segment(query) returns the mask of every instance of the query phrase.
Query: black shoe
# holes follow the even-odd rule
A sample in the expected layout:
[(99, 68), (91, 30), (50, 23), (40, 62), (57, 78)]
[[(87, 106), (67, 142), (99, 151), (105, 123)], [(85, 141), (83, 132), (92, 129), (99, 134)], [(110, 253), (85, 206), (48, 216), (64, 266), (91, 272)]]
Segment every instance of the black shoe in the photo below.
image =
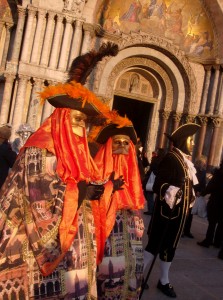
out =
[(189, 232), (190, 233), (184, 233), (184, 237), (185, 236), (192, 239), (195, 237)]
[(160, 279), (157, 285), (157, 288), (161, 291), (167, 296), (172, 298), (176, 298), (177, 297), (172, 285), (169, 283), (168, 283), (164, 285), (161, 284)]
[(210, 244), (211, 243), (209, 243), (205, 240), (204, 240), (200, 242), (197, 242), (198, 245), (204, 247), (209, 248)]

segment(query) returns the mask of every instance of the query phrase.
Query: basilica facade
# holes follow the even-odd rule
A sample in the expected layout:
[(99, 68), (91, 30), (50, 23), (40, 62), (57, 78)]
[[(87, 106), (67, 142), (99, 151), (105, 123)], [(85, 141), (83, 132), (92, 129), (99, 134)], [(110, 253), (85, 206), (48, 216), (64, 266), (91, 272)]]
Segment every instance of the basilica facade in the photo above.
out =
[(122, 115), (127, 115), (132, 121), (149, 157), (156, 148), (168, 148), (169, 146), (164, 133), (170, 133), (182, 124), (194, 121), (202, 126), (196, 137), (195, 157), (204, 154), (207, 158), (209, 167), (218, 166), (222, 158), (223, 136), (223, 75), (222, 71), (223, 61), (223, 0), (124, 0), (121, 6), (120, 0), (36, 0), (30, 1), (0, 0), (0, 123), (11, 123), (13, 128), (12, 140), (16, 138), (16, 131), (21, 123), (29, 123), (33, 129), (37, 129), (40, 125), (53, 111), (53, 107), (48, 103), (41, 103), (38, 93), (46, 86), (66, 81), (68, 70), (73, 59), (91, 49), (98, 49), (101, 43), (109, 41), (118, 44), (120, 50), (117, 56), (104, 59), (90, 76), (87, 85), (99, 97)]

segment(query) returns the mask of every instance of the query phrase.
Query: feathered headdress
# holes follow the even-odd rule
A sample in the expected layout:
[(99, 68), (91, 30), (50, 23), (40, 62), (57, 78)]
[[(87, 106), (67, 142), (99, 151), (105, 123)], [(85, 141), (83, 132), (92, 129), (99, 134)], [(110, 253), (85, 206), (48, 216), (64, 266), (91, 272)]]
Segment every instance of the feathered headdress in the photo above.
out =
[(109, 42), (107, 43), (103, 43), (100, 47), (98, 51), (93, 50), (89, 52), (74, 59), (71, 65), (68, 75), (69, 75), (68, 82), (73, 81), (79, 82), (80, 83), (84, 85), (86, 82), (87, 78), (90, 74), (95, 66), (100, 61), (106, 56), (116, 56), (118, 52), (118, 45), (117, 45), (113, 43)]
[(68, 108), (75, 109), (81, 111), (87, 115), (95, 117), (100, 115), (106, 118), (110, 111), (109, 107), (99, 99), (96, 96), (96, 95), (85, 87), (83, 85), (91, 72), (98, 62), (106, 56), (113, 56), (117, 55), (118, 51), (118, 46), (113, 43), (110, 42), (102, 44), (98, 51), (93, 50), (89, 52), (74, 59), (74, 60), (69, 71), (69, 78), (67, 83), (47, 87), (44, 91), (40, 93), (41, 100), (47, 100), (52, 105), (57, 108)]

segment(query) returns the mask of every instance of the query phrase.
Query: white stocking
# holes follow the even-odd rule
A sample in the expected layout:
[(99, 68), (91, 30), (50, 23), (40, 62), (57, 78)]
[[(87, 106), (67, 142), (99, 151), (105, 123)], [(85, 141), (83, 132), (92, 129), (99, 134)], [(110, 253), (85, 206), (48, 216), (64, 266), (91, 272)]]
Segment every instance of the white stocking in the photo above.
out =
[(167, 284), (168, 282), (169, 284), (169, 271), (171, 264), (171, 262), (167, 262), (163, 261), (160, 260), (160, 269), (161, 273), (160, 280), (163, 285)]

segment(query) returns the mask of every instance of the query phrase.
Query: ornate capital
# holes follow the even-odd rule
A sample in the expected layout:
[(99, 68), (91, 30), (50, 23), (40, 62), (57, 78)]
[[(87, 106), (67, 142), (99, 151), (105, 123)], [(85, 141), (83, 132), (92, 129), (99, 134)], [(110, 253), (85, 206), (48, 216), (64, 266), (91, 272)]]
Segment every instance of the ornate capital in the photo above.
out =
[(57, 20), (58, 22), (62, 22), (64, 17), (65, 16), (61, 14), (57, 14)]
[(182, 113), (178, 112), (176, 112), (172, 114), (172, 117), (175, 122), (180, 122), (180, 121), (182, 117)]
[(213, 66), (211, 65), (205, 65), (204, 68), (206, 71), (211, 71), (211, 70)]
[(205, 125), (206, 126), (208, 122), (208, 117), (203, 115), (199, 115), (198, 118), (201, 124), (201, 125)]
[(65, 18), (66, 19), (66, 23), (70, 24), (74, 21), (72, 16), (66, 15)]
[(38, 17), (43, 19), (46, 15), (46, 10), (42, 9), (38, 9)]
[(18, 13), (19, 17), (20, 18), (24, 18), (26, 14), (26, 9), (23, 7), (18, 5), (17, 8)]
[(189, 114), (185, 116), (186, 123), (193, 123), (196, 116), (191, 114)]
[(13, 74), (5, 73), (4, 76), (6, 80), (7, 83), (12, 83), (14, 81), (15, 77), (15, 75)]
[(222, 118), (218, 117), (211, 117), (212, 122), (215, 128), (220, 127), (222, 120)]
[(53, 20), (55, 17), (55, 13), (50, 11), (48, 13), (48, 21), (51, 20)]
[(162, 110), (161, 112), (160, 110), (160, 115), (161, 119), (166, 120), (168, 120), (170, 115), (170, 111), (166, 111)]

